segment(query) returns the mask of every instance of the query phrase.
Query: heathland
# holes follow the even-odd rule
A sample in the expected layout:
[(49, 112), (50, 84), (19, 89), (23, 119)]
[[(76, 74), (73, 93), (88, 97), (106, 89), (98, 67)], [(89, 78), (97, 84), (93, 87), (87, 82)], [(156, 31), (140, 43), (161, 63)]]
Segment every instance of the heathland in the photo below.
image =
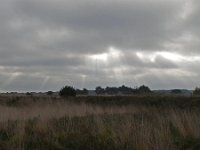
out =
[(0, 150), (86, 150), (200, 150), (200, 97), (190, 96), (191, 97), (177, 96), (100, 96), (88, 97), (90, 96), (59, 98), (61, 97), (47, 96), (40, 97), (32, 96), (0, 96)]

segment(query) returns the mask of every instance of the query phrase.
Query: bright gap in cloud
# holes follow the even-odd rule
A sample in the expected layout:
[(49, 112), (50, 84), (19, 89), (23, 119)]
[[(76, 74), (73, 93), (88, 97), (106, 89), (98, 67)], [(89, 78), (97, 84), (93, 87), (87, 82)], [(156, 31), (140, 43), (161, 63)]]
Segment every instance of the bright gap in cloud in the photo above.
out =
[(91, 59), (105, 62), (108, 60), (108, 54), (107, 53), (103, 53), (101, 54), (96, 54), (91, 56), (90, 55)]
[(112, 61), (112, 59), (119, 59), (121, 55), (121, 54), (120, 50), (117, 49), (113, 47), (109, 47), (107, 52), (102, 53), (98, 54), (90, 55), (89, 57), (93, 60), (99, 61), (100, 62), (105, 62), (103, 63), (108, 62)]
[(177, 63), (184, 62), (191, 62), (198, 61), (199, 63), (200, 59), (200, 56), (185, 56), (178, 53), (163, 51), (159, 51), (161, 52), (148, 53), (150, 52), (137, 52), (135, 53), (136, 55), (141, 61), (146, 62), (151, 62), (155, 63), (156, 62), (156, 58), (161, 57), (173, 62)]
[(176, 53), (168, 52), (157, 52), (156, 54), (155, 52), (155, 57), (159, 56), (163, 56), (162, 57), (172, 61), (175, 62), (179, 62), (184, 60), (184, 56), (181, 55)]
[(187, 56), (176, 53), (168, 52), (157, 52), (157, 56), (159, 55), (165, 58), (174, 62), (178, 62), (176, 63), (181, 62), (189, 62), (187, 63), (196, 62), (200, 62), (200, 56)]
[(100, 72), (104, 69), (108, 70), (107, 71), (104, 76), (110, 78), (110, 81), (115, 81), (117, 83), (122, 83), (121, 78), (122, 80), (123, 74), (123, 67), (119, 66), (116, 67), (112, 64), (118, 63), (120, 64), (123, 54), (122, 50), (116, 48), (112, 46), (108, 47), (107, 51), (106, 51), (103, 53), (91, 55), (88, 56), (90, 65), (93, 64), (94, 72), (95, 72), (94, 75), (95, 78), (98, 78), (98, 72)]
[(148, 61), (152, 62), (155, 62), (156, 55), (154, 54), (145, 53), (141, 52), (136, 52), (136, 55), (141, 61), (146, 62), (150, 62)]

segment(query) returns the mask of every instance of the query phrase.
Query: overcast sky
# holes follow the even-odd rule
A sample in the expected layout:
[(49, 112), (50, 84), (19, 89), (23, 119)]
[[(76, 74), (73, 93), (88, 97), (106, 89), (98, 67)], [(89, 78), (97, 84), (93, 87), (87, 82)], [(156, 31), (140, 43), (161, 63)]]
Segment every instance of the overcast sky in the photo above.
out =
[(187, 88), (192, 89), (200, 85), (200, 0), (0, 0), (0, 91), (44, 91), (51, 90), (56, 91), (65, 85), (71, 85), (77, 88), (84, 88), (93, 89), (99, 85), (103, 87), (108, 86), (119, 86), (123, 84), (133, 87), (144, 84), (153, 89)]

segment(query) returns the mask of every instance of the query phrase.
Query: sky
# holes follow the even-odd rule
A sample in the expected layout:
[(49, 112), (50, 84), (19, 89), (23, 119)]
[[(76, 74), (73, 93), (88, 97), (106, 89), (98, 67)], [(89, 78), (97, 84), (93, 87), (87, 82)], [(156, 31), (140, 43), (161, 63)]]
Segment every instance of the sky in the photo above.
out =
[(200, 2), (199, 0), (0, 0), (0, 91), (46, 91), (51, 90), (56, 91), (65, 85), (70, 85), (76, 88), (84, 88), (93, 89), (97, 86), (117, 86), (126, 85), (132, 87), (140, 86), (144, 84), (148, 86), (152, 89), (161, 89), (182, 88), (193, 89), (200, 84)]

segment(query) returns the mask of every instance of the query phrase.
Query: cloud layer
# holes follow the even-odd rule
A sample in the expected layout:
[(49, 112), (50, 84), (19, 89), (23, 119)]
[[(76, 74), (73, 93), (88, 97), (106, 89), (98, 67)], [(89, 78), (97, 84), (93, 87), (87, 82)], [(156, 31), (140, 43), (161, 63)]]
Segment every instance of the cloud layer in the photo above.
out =
[(193, 88), (200, 83), (200, 70), (198, 66), (200, 65), (200, 32), (199, 28), (200, 24), (200, 2), (196, 0), (151, 0), (147, 1), (143, 0), (82, 0), (9, 0), (5, 1), (1, 1), (0, 10), (0, 91), (34, 91), (59, 90), (64, 84), (69, 84), (79, 88), (85, 87), (91, 89), (95, 88), (97, 85), (106, 86), (116, 86), (124, 84), (131, 86), (146, 84), (154, 89), (161, 88)]

